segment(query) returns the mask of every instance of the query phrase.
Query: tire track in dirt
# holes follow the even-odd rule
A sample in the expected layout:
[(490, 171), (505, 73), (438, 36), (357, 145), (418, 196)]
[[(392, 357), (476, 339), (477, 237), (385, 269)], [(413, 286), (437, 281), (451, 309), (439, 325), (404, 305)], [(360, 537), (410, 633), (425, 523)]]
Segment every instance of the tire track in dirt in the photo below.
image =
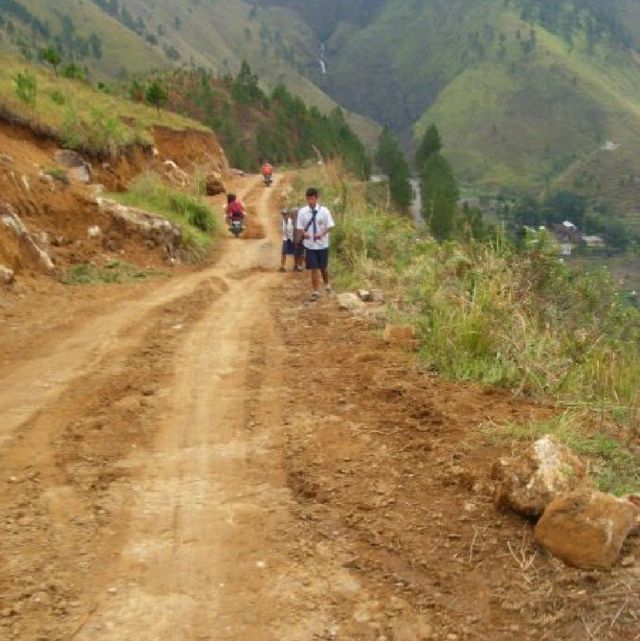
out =
[(129, 471), (119, 463), (132, 449), (147, 446), (154, 433), (159, 401), (172, 374), (170, 355), (181, 339), (181, 333), (188, 330), (226, 288), (220, 280), (212, 279), (203, 283), (193, 292), (156, 309), (139, 322), (138, 345), (132, 349), (127, 342), (100, 360), (92, 373), (71, 385), (59, 399), (21, 426), (19, 435), (1, 453), (3, 491), (0, 500), (0, 538), (3, 552), (0, 562), (0, 593), (9, 605), (0, 622), (9, 639), (56, 638), (83, 605), (84, 596), (97, 586), (96, 567), (109, 562), (109, 556), (124, 527), (123, 519), (113, 520), (119, 509), (110, 496), (112, 485), (127, 478)]
[[(127, 301), (87, 322), (82, 329), (52, 349), (46, 349), (54, 342), (47, 337), (33, 359), (5, 372), (1, 380), (0, 407), (5, 411), (2, 424), (3, 446), (0, 452), (1, 482), (6, 488), (0, 499), (0, 631), (11, 639), (64, 638), (70, 622), (78, 619), (78, 611), (96, 609), (85, 597), (100, 585), (98, 568), (108, 561), (126, 524), (126, 514), (114, 498), (114, 489), (131, 475), (124, 461), (131, 450), (146, 447), (157, 430), (156, 418), (165, 393), (162, 389), (173, 373), (173, 352), (200, 316), (229, 288), (217, 275), (217, 266), (164, 284), (148, 283), (153, 290), (134, 301)], [(234, 247), (234, 261), (253, 256), (257, 251), (246, 243)]]

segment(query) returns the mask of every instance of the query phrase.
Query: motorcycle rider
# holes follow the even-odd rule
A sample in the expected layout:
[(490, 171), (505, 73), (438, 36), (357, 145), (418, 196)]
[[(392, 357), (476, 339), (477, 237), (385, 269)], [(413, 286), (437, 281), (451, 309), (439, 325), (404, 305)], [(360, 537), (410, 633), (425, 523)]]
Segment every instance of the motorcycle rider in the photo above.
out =
[(227, 204), (225, 208), (225, 221), (228, 226), (235, 220), (239, 220), (244, 228), (244, 223), (246, 212), (245, 208), (242, 202), (237, 199), (236, 195), (232, 193), (227, 193)]
[(273, 172), (273, 168), (267, 159), (263, 165), (261, 171), (263, 179), (266, 184), (270, 184), (272, 181)]

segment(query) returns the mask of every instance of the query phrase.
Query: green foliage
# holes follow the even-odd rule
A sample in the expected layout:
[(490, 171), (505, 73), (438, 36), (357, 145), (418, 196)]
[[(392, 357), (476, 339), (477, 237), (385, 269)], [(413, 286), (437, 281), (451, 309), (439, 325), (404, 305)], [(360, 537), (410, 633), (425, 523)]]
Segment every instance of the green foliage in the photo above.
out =
[(198, 196), (191, 196), (166, 185), (162, 180), (159, 175), (153, 172), (145, 172), (137, 177), (131, 184), (127, 192), (111, 195), (124, 204), (141, 208), (158, 214), (180, 225), (183, 230), (183, 242), (194, 260), (200, 260), (204, 255), (205, 251), (210, 245), (214, 234), (219, 231), (220, 225), (211, 208)]
[(26, 104), (31, 106), (35, 105), (37, 93), (37, 80), (35, 75), (26, 69), (25, 71), (18, 73), (15, 78), (16, 94), (20, 100)]
[(253, 103), (257, 103), (264, 107), (268, 106), (268, 101), (266, 96), (259, 86), (259, 80), (257, 75), (253, 73), (247, 62), (243, 60), (241, 67), (232, 84), (232, 94), (233, 98), (238, 104), (246, 106)]
[(171, 95), (170, 107), (189, 114), (214, 128), (232, 165), (242, 169), (255, 171), (263, 160), (267, 159), (276, 164), (298, 164), (306, 160), (321, 157), (326, 160), (339, 157), (343, 158), (349, 170), (362, 178), (369, 173), (369, 163), (364, 146), (347, 123), (343, 112), (337, 109), (327, 116), (314, 107), (308, 108), (300, 98), (292, 94), (282, 85), (277, 85), (269, 97), (260, 89), (258, 79), (246, 63), (235, 77), (215, 78), (203, 69), (173, 72), (164, 78)]
[(338, 222), (334, 249), (339, 268), (360, 282), (376, 277), (382, 286), (393, 287), (404, 311), (418, 327), (422, 344), (422, 354), (429, 366), (445, 375), (462, 380), (474, 380), (515, 389), (536, 397), (554, 396), (573, 401), (638, 408), (640, 404), (640, 312), (623, 301), (606, 269), (588, 273), (573, 270), (557, 260), (556, 249), (540, 238), (520, 250), (500, 235), (490, 243), (459, 244), (452, 242), (441, 244), (416, 237), (416, 233), (393, 217), (371, 208), (354, 188), (333, 177), (331, 199), (337, 194), (343, 204), (335, 213)]
[(439, 240), (451, 238), (454, 228), (454, 218), (456, 211), (456, 206), (459, 196), (458, 186), (450, 163), (437, 151), (429, 156), (420, 168), (420, 180), (422, 203), (422, 214), (432, 233)]
[(410, 170), (400, 146), (387, 127), (381, 132), (375, 156), (375, 162), (388, 177), (391, 199), (399, 209), (406, 210), (412, 202), (413, 192), (410, 180)]
[(62, 60), (62, 57), (59, 51), (52, 47), (48, 47), (40, 51), (40, 56), (43, 61), (51, 65), (57, 75), (58, 71), (58, 67)]
[(435, 124), (431, 124), (425, 132), (419, 143), (417, 150), (416, 149), (415, 162), (418, 171), (430, 157), (442, 150), (442, 142), (440, 134)]
[(102, 269), (90, 263), (84, 263), (75, 265), (68, 269), (61, 279), (64, 284), (71, 285), (116, 284), (128, 283), (146, 279), (152, 276), (160, 275), (159, 273), (148, 270), (144, 270), (123, 261), (108, 261)]
[(48, 167), (43, 170), (45, 174), (50, 176), (55, 179), (65, 184), (69, 184), (69, 180), (67, 172), (64, 168), (55, 166), (53, 167)]
[(167, 103), (169, 97), (167, 92), (158, 80), (154, 80), (146, 87), (144, 96), (146, 103), (156, 108), (159, 117), (161, 108)]
[(65, 78), (77, 80), (84, 80), (85, 76), (84, 71), (76, 63), (72, 62), (63, 67), (61, 74)]

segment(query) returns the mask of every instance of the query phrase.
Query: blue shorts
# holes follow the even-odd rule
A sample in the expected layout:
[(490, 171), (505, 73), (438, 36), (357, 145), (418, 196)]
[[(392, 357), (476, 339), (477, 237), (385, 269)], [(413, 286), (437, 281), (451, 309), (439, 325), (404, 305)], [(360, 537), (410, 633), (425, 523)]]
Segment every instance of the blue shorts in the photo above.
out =
[(306, 249), (306, 269), (311, 270), (315, 269), (324, 270), (328, 267), (329, 249), (327, 248), (318, 250)]
[(293, 256), (295, 251), (294, 241), (290, 240), (286, 240), (282, 242), (282, 255), (285, 256)]

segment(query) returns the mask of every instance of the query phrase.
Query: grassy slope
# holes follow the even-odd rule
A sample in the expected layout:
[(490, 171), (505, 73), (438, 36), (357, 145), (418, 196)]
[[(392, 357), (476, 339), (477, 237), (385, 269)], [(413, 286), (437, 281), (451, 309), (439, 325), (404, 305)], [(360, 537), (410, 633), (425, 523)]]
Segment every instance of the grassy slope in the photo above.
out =
[(123, 68), (133, 73), (142, 72), (167, 64), (164, 54), (157, 48), (151, 46), (113, 18), (103, 12), (89, 0), (65, 0), (62, 8), (55, 2), (39, 0), (19, 0), (30, 12), (49, 24), (54, 34), (59, 32), (60, 26), (59, 13), (65, 13), (71, 17), (79, 35), (85, 38), (95, 31), (102, 40), (104, 53), (101, 60), (95, 62), (96, 69), (107, 76), (114, 76)]
[[(151, 143), (150, 129), (157, 125), (179, 130), (190, 129), (208, 131), (202, 124), (172, 113), (163, 112), (159, 118), (154, 109), (109, 95), (96, 90), (82, 82), (58, 77), (42, 67), (29, 64), (11, 57), (0, 56), (0, 109), (7, 115), (28, 123), (36, 129), (50, 134), (63, 141), (71, 135), (85, 135), (94, 151), (104, 151), (108, 148), (126, 146), (136, 142)], [(37, 97), (34, 105), (27, 105), (17, 98), (15, 76), (26, 71), (34, 74), (37, 80)], [(51, 97), (56, 92), (64, 96), (64, 103), (60, 104)]]
[[(390, 0), (371, 23), (351, 36), (350, 41), (330, 61), (332, 91), (341, 101), (401, 130), (417, 123), (413, 131), (419, 135), (432, 120), (441, 127), (449, 153), (462, 179), (492, 188), (508, 184), (538, 191), (551, 184), (571, 166), (599, 148), (605, 140), (629, 141), (630, 150), (622, 164), (624, 176), (628, 167), (640, 169), (640, 153), (635, 152), (639, 131), (640, 66), (631, 56), (600, 47), (593, 56), (584, 54), (585, 44), (577, 38), (572, 52), (565, 41), (536, 26), (538, 44), (534, 55), (525, 56), (515, 35), (518, 29), (523, 40), (528, 39), (531, 25), (523, 22), (499, 0), (458, 0), (444, 4), (439, 0), (418, 3)], [(478, 33), (485, 47), (484, 58), (469, 45), (469, 33)], [(506, 35), (505, 57), (499, 58), (498, 35)], [(495, 32), (492, 42), (484, 34), (489, 26)], [(640, 13), (633, 12), (632, 27)]]
[[(174, 66), (163, 53), (163, 45), (176, 47), (181, 56), (176, 64), (197, 64), (221, 73), (237, 71), (242, 60), (246, 59), (270, 87), (284, 81), (292, 92), (299, 95), (309, 104), (316, 105), (322, 112), (328, 112), (336, 106), (336, 102), (317, 86), (297, 71), (296, 64), (309, 65), (310, 48), (309, 44), (313, 39), (308, 27), (292, 12), (279, 9), (260, 10), (254, 20), (249, 19), (250, 4), (240, 0), (210, 0), (206, 2), (184, 0), (177, 6), (176, 0), (122, 0), (120, 4), (127, 7), (132, 15), (143, 19), (148, 31), (157, 35), (160, 42), (159, 46), (151, 46), (140, 37), (103, 12), (89, 0), (69, 0), (62, 11), (72, 18), (80, 35), (86, 36), (95, 30), (104, 42), (105, 55), (98, 61), (88, 61), (104, 74), (114, 76), (122, 69), (135, 73)], [(54, 33), (58, 32), (60, 21), (56, 14), (62, 10), (51, 0), (21, 0), (30, 11), (50, 24)], [(351, 113), (347, 115), (349, 122), (366, 143), (371, 144), (378, 138), (379, 126), (369, 119)], [(279, 46), (273, 37), (262, 45), (259, 33), (263, 22), (274, 37), (277, 30), (284, 45), (294, 48), (295, 60), (285, 59)], [(180, 27), (176, 28), (174, 20), (177, 15), (180, 19)], [(158, 36), (158, 26), (165, 32), (163, 36)], [(251, 30), (251, 37), (247, 38), (245, 28)], [(7, 43), (0, 42), (0, 47), (6, 47)]]
[[(418, 135), (433, 121), (440, 127), (455, 165), (464, 180), (494, 187), (505, 184), (538, 189), (551, 184), (573, 164), (592, 157), (605, 140), (625, 141), (631, 147), (640, 142), (640, 113), (637, 102), (640, 97), (640, 66), (628, 56), (602, 50), (591, 56), (580, 52), (580, 45), (572, 52), (559, 37), (537, 28), (538, 45), (534, 55), (523, 56), (515, 42), (508, 45), (505, 60), (500, 62), (493, 51), (486, 60), (460, 73), (439, 96), (436, 102), (419, 120), (415, 130)], [(527, 26), (506, 12), (501, 16), (504, 33), (513, 33), (516, 27), (526, 33)], [(631, 164), (640, 170), (640, 154), (633, 153)]]

